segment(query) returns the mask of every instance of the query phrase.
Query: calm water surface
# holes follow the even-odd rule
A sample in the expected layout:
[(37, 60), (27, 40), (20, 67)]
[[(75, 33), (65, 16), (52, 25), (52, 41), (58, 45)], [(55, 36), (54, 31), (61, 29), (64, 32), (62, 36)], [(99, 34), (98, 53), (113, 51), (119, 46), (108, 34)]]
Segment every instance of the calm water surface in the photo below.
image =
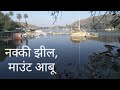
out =
[[(0, 47), (0, 78), (3, 79), (5, 78), (10, 79), (8, 78), (17, 79), (64, 79), (92, 79), (97, 78), (103, 79), (103, 78), (107, 79), (112, 78), (120, 78), (120, 49), (119, 51), (120, 45), (120, 39), (119, 35), (108, 35), (104, 34), (106, 35), (101, 35), (97, 38), (74, 37), (72, 37), (68, 36), (70, 35), (57, 35), (53, 36), (47, 35), (49, 36), (43, 36), (31, 38), (21, 41), (11, 41), (7, 43), (8, 42), (0, 42), (1, 46)], [(22, 62), (24, 60), (25, 62), (29, 62), (34, 64), (39, 63), (43, 63), (47, 62), (48, 63), (55, 63), (55, 71), (58, 73), (55, 75), (51, 75), (49, 71), (47, 72), (39, 72), (34, 69), (36, 68), (31, 68), (34, 70), (31, 72), (12, 72), (12, 71), (8, 69), (8, 63)], [(16, 58), (17, 57), (9, 57), (4, 54), (4, 49), (7, 48), (20, 48), (24, 45), (28, 45), (32, 50), (31, 53), (31, 57), (20, 57), (20, 56)], [(41, 45), (44, 45), (46, 49), (47, 48), (51, 49), (55, 49), (55, 55), (56, 53), (58, 55), (57, 59), (51, 58), (39, 58), (39, 59), (34, 56), (35, 55), (33, 49), (37, 49), (40, 48)]]

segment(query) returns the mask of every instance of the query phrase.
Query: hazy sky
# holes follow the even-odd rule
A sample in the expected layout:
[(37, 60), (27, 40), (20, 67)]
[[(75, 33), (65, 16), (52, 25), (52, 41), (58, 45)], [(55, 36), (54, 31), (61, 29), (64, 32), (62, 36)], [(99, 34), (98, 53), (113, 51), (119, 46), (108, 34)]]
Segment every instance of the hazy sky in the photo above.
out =
[[(14, 16), (12, 18), (13, 20), (18, 21), (18, 19), (16, 17), (17, 14), (20, 13), (23, 15), (26, 14), (28, 14), (28, 20), (27, 18), (28, 23), (33, 24), (39, 26), (49, 26), (63, 25), (70, 24), (75, 21), (78, 20), (79, 20), (79, 16), (81, 20), (82, 19), (84, 19), (90, 16), (90, 11), (62, 11), (62, 17), (60, 20), (61, 15), (60, 13), (57, 21), (54, 25), (53, 24), (54, 20), (50, 13), (47, 11), (12, 11), (14, 12)], [(25, 21), (23, 17), (21, 21), (24, 22)], [(8, 13), (8, 11), (3, 11), (4, 13)]]

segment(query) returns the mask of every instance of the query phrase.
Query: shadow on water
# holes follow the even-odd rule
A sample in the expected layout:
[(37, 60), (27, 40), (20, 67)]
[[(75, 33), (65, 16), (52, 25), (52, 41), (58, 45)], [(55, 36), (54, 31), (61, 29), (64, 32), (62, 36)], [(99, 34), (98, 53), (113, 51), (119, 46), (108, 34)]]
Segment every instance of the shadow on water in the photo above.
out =
[[(120, 44), (120, 37), (118, 36), (108, 36), (104, 35), (106, 36), (99, 36), (98, 38), (94, 38), (78, 37), (70, 37), (70, 41), (73, 43), (78, 43), (76, 44), (80, 47), (81, 45), (81, 43), (86, 43), (89, 39), (94, 41), (98, 41), (102, 43), (102, 45), (101, 46), (105, 48), (104, 50), (97, 52), (93, 53), (95, 52), (91, 51), (92, 55), (91, 53), (88, 57), (89, 60), (88, 63), (82, 65), (77, 61), (79, 60), (73, 60), (75, 61), (65, 63), (63, 67), (62, 63), (63, 65), (63, 62), (59, 63), (60, 62), (56, 63), (55, 71), (58, 73), (52, 78), (59, 79), (107, 79), (120, 78), (120, 45), (117, 46), (114, 42)], [(24, 42), (19, 40), (18, 41), (14, 40), (15, 41), (4, 42), (0, 42), (0, 61), (4, 61), (7, 56), (3, 53), (5, 53), (4, 49), (8, 48), (13, 49), (17, 48), (21, 48), (21, 44)], [(25, 39), (26, 45), (28, 45), (29, 39)], [(78, 56), (77, 58), (74, 59), (78, 59)], [(60, 44), (59, 42), (58, 46)], [(49, 44), (51, 43), (50, 41)], [(93, 46), (96, 47), (98, 46)], [(73, 54), (72, 51), (71, 53)], [(80, 57), (80, 52), (79, 55)], [(89, 43), (91, 43), (90, 41)], [(84, 48), (83, 46), (82, 48)], [(80, 48), (78, 49), (80, 50)]]
[[(105, 44), (109, 42), (110, 43), (115, 42), (120, 43), (120, 37), (118, 36), (110, 36), (112, 37), (108, 36), (109, 37), (105, 36), (100, 36), (97, 38), (92, 39), (92, 40), (96, 39), (94, 40), (100, 41), (105, 43), (103, 47), (107, 49), (100, 52), (94, 53), (88, 57), (89, 61), (88, 63), (83, 66), (83, 69), (78, 63), (78, 62), (69, 63), (67, 64), (65, 69), (60, 71), (60, 70), (57, 69), (59, 73), (56, 76), (57, 79), (120, 79), (120, 47), (113, 45), (107, 44)], [(87, 39), (84, 37), (71, 37), (70, 39), (72, 42), (77, 43), (83, 42)]]
[[(68, 63), (64, 66), (67, 67), (62, 70), (58, 67), (60, 67), (62, 63), (58, 64), (56, 68), (57, 75), (56, 75), (55, 79), (82, 79), (86, 78), (84, 74), (83, 73), (83, 69), (84, 68), (80, 67), (80, 65), (79, 61), (75, 60), (75, 61), (71, 63)], [(75, 44), (75, 43), (79, 44), (79, 52), (80, 50), (80, 43), (83, 42), (84, 42), (88, 39), (85, 37), (75, 36), (71, 36), (73, 37), (70, 37), (70, 41)]]
[[(89, 62), (86, 66), (85, 64), (85, 76), (86, 74), (87, 78), (94, 79), (120, 79), (120, 46), (116, 46), (120, 44), (120, 36), (115, 36), (105, 35), (103, 36), (104, 35), (100, 36), (97, 38), (93, 38), (96, 39), (98, 41), (105, 43), (104, 46), (107, 49), (102, 51), (103, 52), (93, 53), (93, 54), (89, 56)], [(115, 45), (115, 44), (112, 43), (119, 43)]]
[(107, 48), (107, 50), (102, 52), (97, 53), (93, 53), (93, 55), (90, 55), (89, 58), (90, 61), (89, 62), (87, 65), (85, 65), (86, 76), (91, 79), (91, 78), (94, 79), (109, 79), (116, 78), (114, 79), (119, 78), (120, 78), (120, 47), (118, 47), (111, 45), (104, 45), (105, 48)]
[[(0, 41), (0, 62), (5, 60), (8, 55), (5, 54), (5, 49), (11, 49), (22, 48), (22, 45), (23, 41), (21, 40), (12, 40), (8, 41)], [(28, 39), (26, 39), (26, 45), (28, 45)]]
[[(30, 37), (32, 36), (28, 37), (27, 37), (21, 40), (22, 39), (14, 40), (10, 40), (6, 41), (0, 40), (0, 62), (5, 60), (7, 56), (5, 53), (5, 49), (11, 49), (22, 48), (22, 46), (23, 42), (27, 42), (24, 44), (28, 45), (29, 44), (28, 40), (29, 42), (29, 39), (33, 39), (36, 37)], [(7, 36), (6, 33), (5, 35), (1, 35), (3, 36)], [(10, 37), (9, 35), (8, 37)]]
[(16, 45), (13, 44), (13, 41), (0, 41), (0, 62), (6, 60), (4, 59), (8, 56), (6, 55), (5, 54), (5, 49), (12, 49), (16, 48)]
[(107, 43), (112, 43), (116, 42), (120, 43), (120, 36), (118, 35), (99, 35), (98, 38), (88, 38), (90, 39), (102, 42)]

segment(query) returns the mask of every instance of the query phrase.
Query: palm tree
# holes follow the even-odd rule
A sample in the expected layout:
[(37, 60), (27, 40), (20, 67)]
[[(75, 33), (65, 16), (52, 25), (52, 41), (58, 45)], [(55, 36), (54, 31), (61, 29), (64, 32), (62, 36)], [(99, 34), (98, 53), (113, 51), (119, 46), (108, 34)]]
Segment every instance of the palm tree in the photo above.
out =
[(17, 18), (19, 21), (20, 28), (22, 28), (20, 22), (21, 18), (22, 20), (22, 16), (19, 12), (19, 14), (17, 14)]
[(17, 19), (19, 19), (19, 24), (21, 19), (22, 19), (22, 15), (21, 14), (17, 14)]
[(8, 15), (12, 18), (12, 17), (14, 14), (11, 10)]
[(26, 26), (27, 28), (27, 23), (26, 18), (27, 20), (28, 16), (29, 15), (25, 14), (24, 15)]

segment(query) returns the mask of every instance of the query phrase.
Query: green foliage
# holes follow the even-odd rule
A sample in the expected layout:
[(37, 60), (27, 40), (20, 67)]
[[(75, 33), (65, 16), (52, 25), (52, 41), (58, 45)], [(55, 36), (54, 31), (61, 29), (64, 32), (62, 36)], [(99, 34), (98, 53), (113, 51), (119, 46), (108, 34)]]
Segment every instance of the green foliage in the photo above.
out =
[(20, 13), (18, 14), (17, 15), (17, 19), (19, 19), (19, 23), (21, 18), (22, 20), (22, 15)]
[(24, 18), (28, 18), (28, 15), (26, 14), (24, 14)]
[[(90, 31), (94, 30), (92, 31), (96, 30), (101, 32), (102, 30), (102, 32), (107, 30), (104, 29), (110, 29), (108, 28), (113, 29), (113, 28), (116, 29), (112, 31), (117, 32), (118, 32), (120, 28), (120, 14), (118, 14), (116, 13), (115, 15), (114, 12), (112, 12), (113, 14), (105, 13), (105, 15), (100, 15), (98, 14), (93, 16), (92, 14), (93, 17), (85, 18), (87, 19), (82, 19), (80, 22), (81, 29), (88, 30), (92, 30)], [(68, 26), (70, 27), (72, 25), (72, 27), (73, 29), (78, 28), (79, 24), (79, 21), (76, 21), (72, 23), (72, 24)]]
[(6, 30), (10, 30), (11, 28), (11, 23), (9, 23), (6, 19), (5, 21), (4, 27)]
[(13, 12), (11, 10), (9, 13), (9, 16), (13, 16)]
[[(96, 53), (93, 53), (93, 54), (89, 56), (90, 61), (89, 62), (86, 66), (85, 64), (86, 71), (87, 69), (86, 73), (87, 77), (93, 79), (109, 79), (113, 78), (118, 79), (120, 76), (117, 75), (120, 75), (120, 48), (116, 46), (110, 45), (104, 45), (104, 47), (108, 50)], [(116, 78), (115, 76), (116, 74)]]
[(25, 14), (24, 15), (26, 26), (25, 24), (26, 28), (28, 24), (27, 23), (26, 18), (28, 18), (28, 16), (29, 15)]
[(12, 31), (16, 29), (14, 28), (21, 27), (17, 24), (19, 23), (17, 23), (10, 18), (10, 14), (12, 17), (13, 13), (12, 12), (8, 12), (10, 13), (4, 15), (1, 11), (0, 13), (0, 32), (1, 30), (5, 30)]
[(0, 30), (3, 29), (4, 23), (4, 15), (1, 11), (0, 13)]

